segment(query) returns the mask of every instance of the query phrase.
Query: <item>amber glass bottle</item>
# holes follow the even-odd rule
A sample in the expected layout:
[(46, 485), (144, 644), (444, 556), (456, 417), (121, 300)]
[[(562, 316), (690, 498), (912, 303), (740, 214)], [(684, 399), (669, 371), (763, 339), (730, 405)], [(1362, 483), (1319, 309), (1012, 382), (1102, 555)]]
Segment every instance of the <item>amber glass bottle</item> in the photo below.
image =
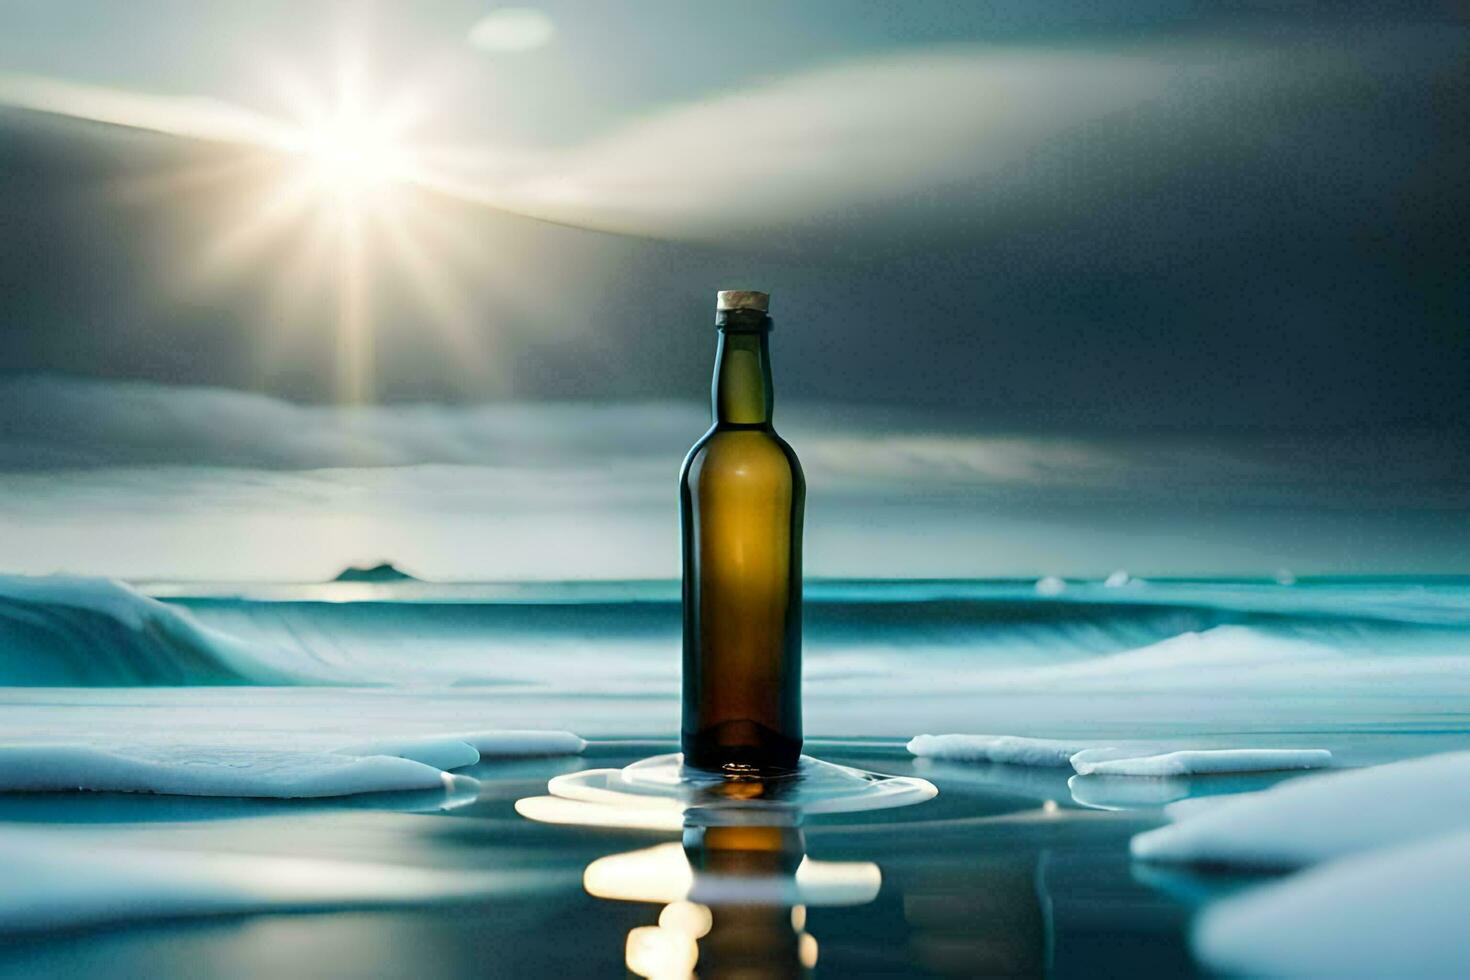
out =
[(774, 432), (768, 296), (759, 292), (729, 291), (719, 293), (716, 318), (719, 336), (712, 390), (713, 425), (686, 456), (680, 482), (683, 553), (683, 701), (682, 746), (687, 765), (729, 773), (777, 773), (795, 769), (801, 750), (801, 556), (805, 482), (795, 452)]

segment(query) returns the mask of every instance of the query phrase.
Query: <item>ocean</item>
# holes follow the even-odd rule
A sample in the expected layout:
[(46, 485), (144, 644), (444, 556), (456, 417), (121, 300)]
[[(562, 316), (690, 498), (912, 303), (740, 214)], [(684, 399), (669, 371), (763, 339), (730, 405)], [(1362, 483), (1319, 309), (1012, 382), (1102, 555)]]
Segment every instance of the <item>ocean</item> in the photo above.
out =
[[(958, 731), (1181, 747), (1324, 747), (1345, 768), (1470, 747), (1470, 578), (1306, 579), (1302, 580), (1034, 581), (813, 581), (806, 584), (804, 682), (808, 754), (829, 762), (930, 781), (938, 796), (910, 806), (868, 812), (799, 814), (780, 835), (777, 862), (714, 877), (750, 886), (734, 895), (707, 889), (722, 852), (689, 827), (591, 825), (530, 820), (516, 807), (577, 770), (614, 769), (678, 748), (679, 596), (676, 582), (251, 584), (8, 579), (0, 603), (0, 744), (194, 744), (266, 750), (325, 749), (353, 740), (481, 729), (567, 729), (590, 742), (582, 756), (487, 760), (457, 773), (480, 780), (474, 793), (448, 802), (400, 792), (297, 801), (95, 793), (0, 793), (0, 827), (43, 836), (31, 855), (53, 848), (105, 870), (109, 852), (347, 862), (357, 871), (311, 871), (318, 891), (305, 896), (234, 882), (212, 899), (112, 919), (7, 933), (0, 941), (0, 976), (297, 975), (414, 977), (655, 975), (698, 954), (701, 977), (721, 962), (774, 976), (1187, 975), (1209, 972), (1191, 942), (1199, 910), (1276, 879), (1270, 872), (1155, 866), (1130, 858), (1129, 839), (1165, 821), (1163, 806), (1188, 798), (1241, 794), (1309, 776), (1275, 773), (1139, 778), (1074, 775), (1073, 770), (915, 758), (903, 746), (912, 735)], [(714, 932), (679, 932), (687, 906), (714, 909)], [(444, 875), (406, 890), (389, 884), (403, 871)], [(745, 921), (740, 956), (722, 928)]]

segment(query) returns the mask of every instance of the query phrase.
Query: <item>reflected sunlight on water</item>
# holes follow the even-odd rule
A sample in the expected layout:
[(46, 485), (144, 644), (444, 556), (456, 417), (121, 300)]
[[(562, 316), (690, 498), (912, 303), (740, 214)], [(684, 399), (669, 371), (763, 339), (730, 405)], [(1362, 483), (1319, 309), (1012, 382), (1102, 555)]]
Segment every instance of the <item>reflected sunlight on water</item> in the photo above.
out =
[(804, 976), (818, 961), (818, 942), (806, 929), (809, 906), (860, 906), (876, 900), (884, 880), (879, 866), (871, 861), (826, 861), (809, 858), (800, 824), (805, 814), (891, 808), (931, 800), (938, 792), (929, 782), (913, 777), (886, 777), (804, 757), (799, 774), (777, 780), (721, 777), (685, 769), (677, 754), (646, 759), (621, 769), (596, 769), (552, 778), (547, 785), (551, 795), (519, 799), (515, 811), (534, 822), (681, 831), (684, 839), (597, 858), (583, 872), (585, 892), (600, 899), (662, 905), (657, 924), (636, 926), (627, 933), (624, 958), (629, 972), (653, 980), (692, 976), (697, 965), (700, 976)]

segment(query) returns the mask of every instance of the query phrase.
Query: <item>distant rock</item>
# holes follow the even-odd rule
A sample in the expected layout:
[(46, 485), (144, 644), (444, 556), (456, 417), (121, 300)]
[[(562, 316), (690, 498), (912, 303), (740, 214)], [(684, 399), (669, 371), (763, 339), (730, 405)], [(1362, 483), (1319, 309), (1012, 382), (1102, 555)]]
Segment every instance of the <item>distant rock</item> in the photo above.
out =
[(332, 580), (338, 582), (363, 582), (376, 583), (406, 581), (418, 581), (415, 577), (404, 572), (389, 562), (385, 562), (370, 567), (348, 566)]

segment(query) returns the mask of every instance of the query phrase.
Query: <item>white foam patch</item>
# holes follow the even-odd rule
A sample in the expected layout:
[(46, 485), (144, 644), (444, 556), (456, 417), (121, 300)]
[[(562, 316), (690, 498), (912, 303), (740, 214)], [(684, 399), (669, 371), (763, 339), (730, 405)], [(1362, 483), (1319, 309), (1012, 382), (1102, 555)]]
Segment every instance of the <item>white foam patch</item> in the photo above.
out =
[(366, 908), (474, 898), (534, 886), (527, 876), (502, 873), (433, 870), (391, 865), (273, 856), (125, 849), (95, 834), (7, 829), (0, 845), (0, 933), (72, 928), (167, 917)]
[(473, 745), (456, 737), (421, 736), (395, 739), (384, 739), (350, 745), (334, 750), (339, 754), (354, 756), (386, 756), (406, 759), (447, 771), (475, 764), (480, 761), (481, 754)]
[[(1470, 955), (1470, 932), (1464, 928), (1464, 911), (1470, 904), (1470, 831), (1339, 860), (1214, 904), (1204, 911), (1194, 927), (1193, 944), (1198, 957), (1215, 970), (1230, 976), (1403, 977), (1446, 977), (1462, 975)], [(1435, 805), (1421, 798), (1419, 804)]]
[(1106, 745), (1082, 750), (1074, 754), (1069, 761), (1072, 767), (1080, 774), (1086, 774), (1092, 771), (1091, 767), (1103, 762), (1131, 759), (1150, 756), (1170, 751), (1168, 747), (1160, 745), (1137, 744), (1129, 746)]
[(968, 762), (984, 762), (1047, 767), (1071, 766), (1078, 774), (1091, 775), (1150, 777), (1261, 772), (1319, 768), (1332, 764), (1331, 751), (1320, 749), (1218, 749), (1200, 748), (1172, 749), (1164, 745), (1141, 743), (1119, 746), (1089, 741), (994, 735), (949, 734), (916, 736), (906, 746), (914, 756)]
[(381, 755), (358, 757), (330, 752), (288, 751), (259, 748), (188, 745), (136, 745), (115, 749), (65, 744), (0, 745), (0, 791), (99, 791), (223, 797), (309, 798), (430, 789), (462, 790), (474, 786), (469, 777), (452, 776), (421, 762)]
[(586, 747), (586, 741), (573, 733), (565, 731), (517, 730), (491, 731), (457, 733), (452, 737), (473, 746), (482, 758), (503, 758), (572, 755), (580, 754)]
[(1097, 744), (1092, 742), (1023, 737), (1019, 736), (958, 734), (926, 735), (915, 736), (907, 744), (908, 751), (915, 756), (958, 761), (987, 762), (1034, 766), (1068, 766), (1073, 755)]
[(1470, 828), (1470, 752), (1456, 752), (1378, 766), (1293, 780), (1261, 792), (1212, 800), (1207, 805), (1171, 806), (1167, 811), (1175, 823), (1133, 837), (1131, 848), (1134, 857), (1154, 861), (1222, 864), (1269, 868), (1298, 867), (1348, 855)]
[(1319, 749), (1194, 749), (1139, 756), (1134, 754), (1104, 759), (1085, 751), (1073, 756), (1071, 761), (1078, 774), (1114, 775), (1146, 777), (1313, 769), (1332, 765), (1331, 751)]

